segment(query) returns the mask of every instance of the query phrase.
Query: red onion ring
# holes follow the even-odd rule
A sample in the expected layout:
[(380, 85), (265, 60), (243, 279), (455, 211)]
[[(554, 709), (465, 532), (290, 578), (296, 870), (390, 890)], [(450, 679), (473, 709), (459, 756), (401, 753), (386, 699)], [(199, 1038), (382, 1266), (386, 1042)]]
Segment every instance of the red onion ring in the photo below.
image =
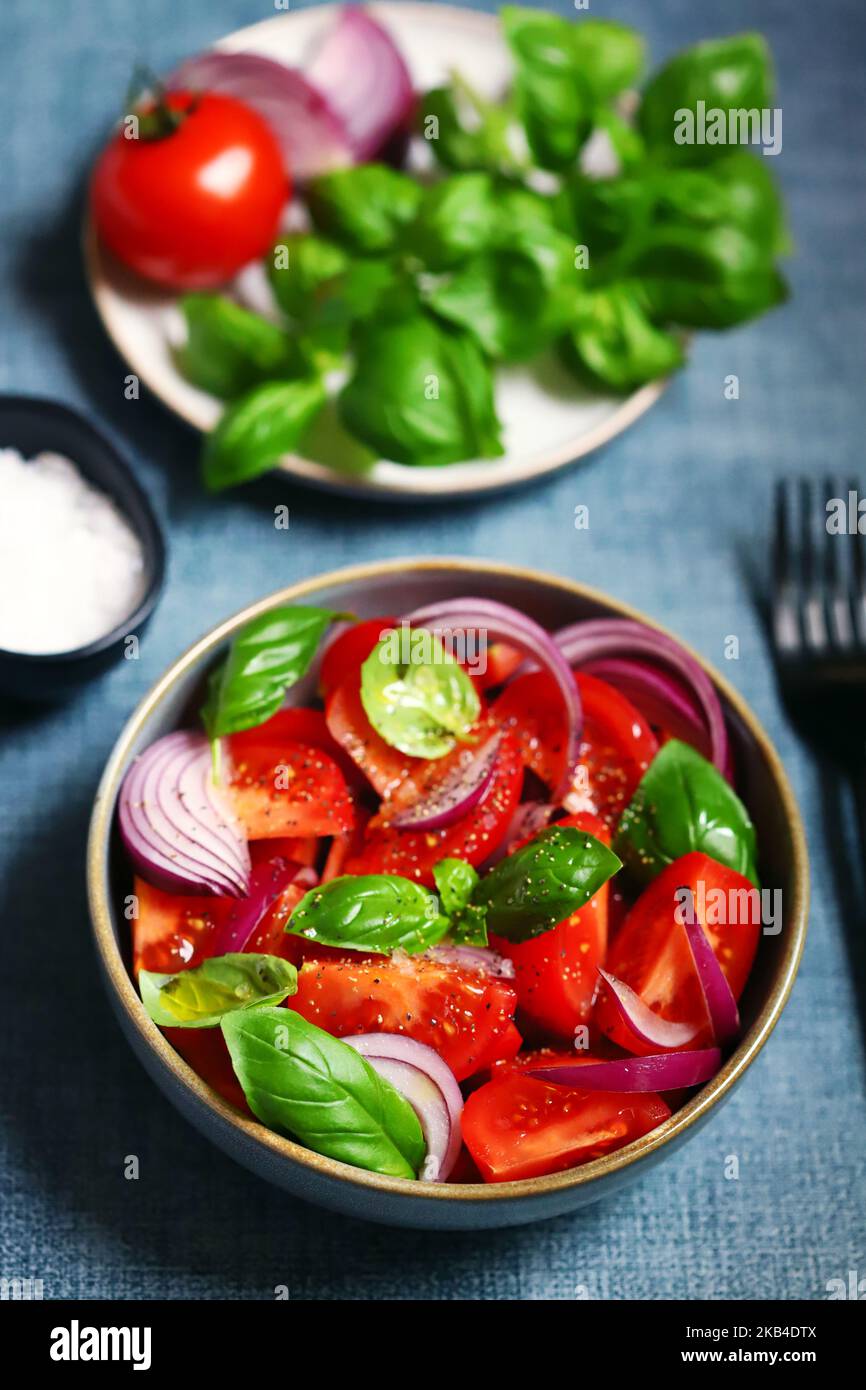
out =
[(452, 1170), (461, 1150), (462, 1138), (460, 1121), (463, 1107), (462, 1093), (452, 1071), (432, 1048), (408, 1037), (382, 1033), (346, 1036), (342, 1040), (359, 1052), (378, 1072), (401, 1092), (417, 1112), (427, 1147), (427, 1155), (420, 1176), (427, 1181), (444, 1182)]
[(214, 92), (236, 98), (252, 108), (264, 119), (280, 146), (285, 170), (294, 180), (304, 180), (352, 162), (352, 146), (342, 120), (326, 97), (298, 71), (276, 60), (258, 54), (214, 49), (185, 61), (172, 75), (168, 85), (172, 88)]
[(357, 162), (365, 162), (378, 156), (396, 129), (408, 120), (414, 106), (412, 81), (403, 58), (387, 31), (363, 9), (349, 6), (342, 10), (306, 69), (307, 78), (322, 94), (341, 120)]
[(425, 795), (411, 805), (402, 808), (388, 818), (388, 824), (404, 830), (432, 830), (446, 827), (466, 815), (482, 799), (493, 777), (502, 733), (496, 732), (477, 750), (473, 751), (470, 760), (463, 765), (458, 761), (451, 771)]
[(585, 1063), (581, 1065), (566, 1064), (528, 1069), (527, 1075), (546, 1081), (580, 1090), (626, 1092), (662, 1092), (692, 1087), (713, 1079), (721, 1064), (721, 1052), (718, 1047), (699, 1050), (661, 1053), (647, 1056)]
[(663, 633), (629, 619), (595, 619), (574, 624), (560, 630), (554, 635), (556, 643), (571, 666), (580, 668), (606, 657), (638, 657), (670, 667), (686, 684), (698, 705), (706, 731), (711, 761), (724, 774), (729, 763), (729, 747), (723, 711), (713, 684), (697, 661), (677, 642)]
[(497, 978), (514, 979), (516, 973), (513, 961), (486, 947), (475, 947), (444, 944), (433, 947), (424, 953), (425, 957), (463, 969), (472, 969)]
[(250, 859), (245, 837), (226, 797), (212, 783), (210, 746), (203, 734), (180, 730), (157, 741), (132, 762), (121, 788), (118, 804), (119, 829), (132, 862), (147, 881), (172, 893), (241, 897), (249, 890)]
[(632, 1033), (643, 1043), (665, 1049), (677, 1049), (686, 1045), (693, 1040), (700, 1031), (700, 1026), (669, 1021), (662, 1018), (651, 1009), (631, 987), (599, 967), (598, 972), (608, 987), (613, 1002), (622, 1020)]
[(563, 698), (567, 725), (567, 752), (562, 779), (554, 794), (557, 801), (565, 796), (570, 787), (578, 757), (582, 722), (580, 697), (567, 660), (550, 635), (536, 622), (512, 607), (495, 601), (472, 597), (435, 603), (410, 613), (405, 620), (415, 627), (427, 627), (438, 634), (443, 628), (458, 629), (476, 628), (482, 631), (488, 644), (501, 641), (518, 648), (553, 676)]
[(265, 913), (289, 886), (296, 884), (306, 890), (316, 886), (319, 878), (313, 870), (278, 856), (261, 862), (252, 869), (248, 896), (238, 900), (236, 905), (216, 927), (209, 943), (208, 954), (214, 956), (244, 951)]
[(684, 923), (691, 951), (716, 1043), (721, 1047), (726, 1047), (734, 1041), (740, 1032), (740, 1018), (736, 1000), (703, 927), (697, 916), (691, 888), (681, 886), (676, 892), (685, 896), (681, 906), (685, 908)]

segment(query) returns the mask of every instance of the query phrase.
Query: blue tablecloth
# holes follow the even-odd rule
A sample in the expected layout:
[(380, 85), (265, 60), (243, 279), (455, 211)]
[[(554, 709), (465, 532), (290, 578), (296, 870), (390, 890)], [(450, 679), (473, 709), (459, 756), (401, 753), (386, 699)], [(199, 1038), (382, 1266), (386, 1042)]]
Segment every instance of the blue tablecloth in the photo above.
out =
[[(864, 13), (860, 0), (796, 6), (781, 0), (730, 0), (723, 6), (684, 0), (599, 0), (592, 11), (641, 26), (656, 60), (700, 37), (757, 26), (768, 34), (777, 58), (784, 115), (784, 151), (776, 163), (789, 199), (798, 250), (790, 266), (793, 302), (754, 327), (695, 342), (691, 364), (647, 418), (585, 465), (506, 498), (417, 510), (344, 503), (272, 479), (216, 501), (203, 498), (196, 477), (197, 439), (151, 399), (124, 400), (122, 364), (105, 338), (85, 291), (78, 249), (82, 183), (90, 157), (120, 105), (135, 60), (160, 68), (271, 9), (253, 0), (42, 0), (5, 0), (0, 8), (2, 197), (0, 389), (51, 394), (93, 412), (130, 453), (166, 524), (171, 550), (167, 590), (136, 662), (125, 663), (62, 710), (3, 714), (0, 738), (0, 983), (3, 1027), (0, 1276), (43, 1279), (45, 1297), (269, 1298), (281, 1283), (297, 1298), (571, 1299), (582, 1284), (593, 1298), (824, 1298), (827, 1280), (866, 1270), (863, 1026), (853, 980), (865, 978), (862, 896), (839, 890), (842, 837), (813, 762), (782, 716), (751, 590), (766, 565), (772, 479), (792, 469), (863, 471), (864, 265)], [(735, 1096), (689, 1146), (624, 1193), (574, 1217), (498, 1234), (437, 1237), (376, 1228), (305, 1207), (234, 1166), (181, 1120), (143, 1073), (120, 1034), (101, 991), (87, 931), (82, 852), (94, 785), (120, 725), (145, 689), (181, 649), (217, 619), (282, 584), (354, 560), (441, 552), (510, 559), (590, 582), (646, 609), (721, 664), (726, 635), (739, 637), (739, 660), (724, 667), (776, 739), (805, 812), (813, 863), (814, 913), (801, 975), (780, 1027)], [(274, 503), (290, 504), (291, 530), (273, 530)], [(574, 507), (589, 506), (590, 530), (574, 530)], [(740, 376), (740, 400), (724, 398), (727, 374)], [(124, 1158), (139, 1156), (139, 1181), (124, 1179)], [(739, 1157), (739, 1180), (725, 1179), (726, 1156)]]

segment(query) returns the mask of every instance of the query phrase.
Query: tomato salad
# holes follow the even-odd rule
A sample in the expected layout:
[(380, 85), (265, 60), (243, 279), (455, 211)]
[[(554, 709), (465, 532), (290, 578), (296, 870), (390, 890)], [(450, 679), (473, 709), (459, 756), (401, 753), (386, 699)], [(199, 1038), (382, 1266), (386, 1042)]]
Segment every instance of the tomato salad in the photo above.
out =
[(749, 976), (759, 937), (756, 833), (734, 786), (724, 718), (714, 687), (701, 667), (674, 640), (635, 621), (598, 618), (550, 633), (523, 612), (488, 599), (468, 597), (365, 620), (317, 607), (275, 607), (242, 629), (208, 679), (199, 726), (167, 734), (134, 760), (121, 790), (118, 822), (135, 876), (131, 959), (145, 1009), (179, 1053), (230, 1104), (320, 1153), (363, 1169), (410, 1179), (496, 1183), (557, 1173), (616, 1151), (662, 1124), (695, 1088), (714, 1076), (739, 1034), (738, 999)]

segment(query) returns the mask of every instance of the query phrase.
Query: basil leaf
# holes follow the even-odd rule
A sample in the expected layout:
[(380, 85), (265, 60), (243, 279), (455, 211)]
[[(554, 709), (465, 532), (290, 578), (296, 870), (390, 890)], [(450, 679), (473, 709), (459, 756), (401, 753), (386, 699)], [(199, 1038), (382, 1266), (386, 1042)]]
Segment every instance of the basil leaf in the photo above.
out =
[(232, 399), (260, 383), (278, 378), (292, 378), (308, 373), (309, 364), (299, 343), (284, 330), (221, 295), (192, 294), (183, 297), (180, 304), (187, 326), (187, 342), (175, 353), (179, 368), (192, 384), (223, 399)]
[(472, 903), (486, 910), (488, 929), (512, 942), (525, 941), (550, 929), (586, 904), (599, 889), (621, 866), (621, 860), (604, 843), (586, 832), (554, 826), (541, 832), (527, 845), (501, 860), (481, 881), (473, 894)]
[(696, 113), (699, 100), (709, 110), (763, 109), (772, 106), (774, 81), (769, 50), (765, 39), (758, 33), (744, 33), (733, 37), (702, 42), (677, 55), (656, 74), (646, 87), (638, 114), (638, 124), (651, 152), (667, 161), (688, 164), (708, 163), (727, 153), (730, 147), (723, 144), (677, 144), (675, 137), (679, 113), (686, 110)]
[(329, 624), (343, 615), (331, 610), (308, 606), (275, 607), (247, 624), (234, 639), (224, 662), (211, 677), (206, 704), (201, 713), (206, 731), (211, 739), (262, 724), (280, 708), (286, 691), (305, 674)]
[(697, 329), (723, 329), (742, 324), (784, 303), (790, 294), (784, 276), (774, 267), (768, 267), (730, 276), (718, 283), (704, 283), (672, 277), (643, 277), (640, 282), (640, 293), (647, 309), (653, 318)]
[(683, 345), (674, 335), (654, 325), (645, 312), (638, 293), (627, 285), (614, 285), (585, 295), (568, 338), (578, 361), (595, 379), (617, 390), (627, 390), (666, 375), (682, 365), (684, 358)]
[(316, 1152), (357, 1167), (397, 1177), (416, 1178), (426, 1151), (420, 1124), (409, 1102), (388, 1082), (384, 1080), (356, 1050), (286, 1008), (259, 1008), (227, 1015), (221, 1025), (235, 1072), (252, 1111), (268, 1128), (292, 1136)]
[(487, 246), (494, 234), (502, 209), (498, 202), (492, 177), (484, 172), (456, 173), (425, 189), (417, 216), (404, 237), (403, 248), (418, 256), (430, 271), (443, 270), (458, 263)]
[(456, 741), (467, 739), (480, 713), (480, 701), (472, 680), (432, 633), (422, 630), (412, 638), (422, 639), (420, 652), (397, 631), (388, 634), (376, 645), (361, 667), (361, 700), (366, 714), (377, 733), (390, 745), (411, 756), (439, 759), (451, 751)]
[(430, 91), (420, 100), (418, 126), (440, 164), (457, 171), (514, 171), (520, 162), (510, 147), (508, 133), (510, 114), (507, 109), (483, 100), (459, 74), (455, 74), (451, 86), (443, 86)]
[(291, 318), (303, 321), (308, 317), (319, 288), (345, 271), (351, 263), (346, 251), (335, 242), (315, 234), (297, 233), (285, 236), (275, 244), (268, 266), (268, 278), (280, 307)]
[(555, 229), (539, 226), (514, 229), (497, 249), (473, 258), (427, 292), (427, 303), (442, 317), (473, 333), (486, 353), (493, 358), (518, 361), (535, 355), (557, 336), (571, 320), (583, 290), (581, 278), (584, 272), (576, 268), (574, 240)]
[(525, 127), (529, 145), (539, 163), (545, 168), (562, 169), (573, 163), (593, 124), (594, 109), (636, 81), (643, 62), (643, 42), (635, 30), (614, 22), (588, 19), (573, 23), (560, 16), (507, 5), (501, 12), (504, 31), (517, 67), (515, 86), (518, 111)]
[(453, 943), (474, 946), (488, 946), (488, 939), (485, 910), (471, 904), (471, 896), (479, 882), (479, 875), (472, 865), (457, 858), (447, 858), (438, 862), (433, 869), (434, 880), (439, 891), (443, 910), (448, 919), (448, 937)]
[(295, 451), (302, 435), (324, 403), (327, 395), (321, 383), (313, 378), (283, 382), (269, 382), (259, 386), (229, 405), (205, 442), (202, 459), (204, 481), (209, 491), (217, 491), (260, 475), (277, 464), (282, 455)]
[(757, 886), (755, 829), (742, 802), (718, 770), (690, 746), (678, 740), (669, 740), (659, 751), (638, 786), (632, 800), (622, 815), (615, 846), (634, 875), (644, 883), (652, 879), (667, 865), (696, 849), (743, 875)]
[(139, 984), (142, 1001), (151, 1019), (161, 1027), (203, 1028), (216, 1026), (226, 1014), (262, 1005), (276, 1005), (297, 990), (297, 973), (294, 966), (277, 956), (251, 953), (231, 953), (208, 959), (198, 966), (173, 974), (161, 974), (144, 970), (139, 973)]
[(317, 227), (351, 248), (365, 254), (391, 249), (397, 242), (401, 229), (413, 220), (422, 196), (421, 185), (410, 176), (381, 164), (365, 164), (329, 172), (311, 180), (307, 189), (308, 206)]
[(389, 954), (398, 949), (414, 955), (435, 944), (446, 933), (448, 922), (440, 915), (437, 897), (411, 880), (393, 875), (343, 875), (309, 891), (295, 909), (286, 927), (287, 931), (311, 941), (343, 949)]
[(443, 326), (424, 313), (393, 320), (373, 319), (358, 326), (353, 336), (356, 370), (338, 398), (338, 410), (345, 427), (381, 457), (408, 464), (439, 465), (481, 457), (501, 456), (500, 423), (495, 414), (491, 373), (472, 336)]
[(656, 201), (656, 212), (660, 221), (701, 226), (731, 226), (737, 228), (767, 259), (791, 249), (780, 192), (767, 161), (746, 150), (738, 150), (717, 160), (707, 168), (669, 169), (652, 176), (651, 185)]
[(453, 916), (462, 911), (470, 901), (473, 892), (479, 881), (479, 875), (471, 864), (456, 858), (447, 858), (438, 862), (433, 868), (434, 881), (439, 892), (444, 912), (449, 916)]

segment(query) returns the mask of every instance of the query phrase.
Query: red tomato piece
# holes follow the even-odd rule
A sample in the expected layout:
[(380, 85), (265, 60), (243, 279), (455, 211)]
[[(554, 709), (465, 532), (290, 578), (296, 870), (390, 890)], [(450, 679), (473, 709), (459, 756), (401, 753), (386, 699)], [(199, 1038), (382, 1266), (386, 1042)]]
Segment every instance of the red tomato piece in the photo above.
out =
[(251, 1114), (242, 1088), (234, 1072), (227, 1046), (219, 1027), (206, 1029), (168, 1028), (163, 1030), (164, 1035), (174, 1048), (209, 1086), (236, 1108), (246, 1113)]
[(262, 725), (230, 735), (230, 747), (235, 758), (250, 749), (259, 750), (266, 745), (278, 750), (285, 745), (301, 744), (322, 749), (337, 763), (349, 785), (356, 789), (367, 785), (356, 765), (330, 733), (323, 711), (304, 707), (286, 707), (281, 709)]
[(576, 1167), (621, 1148), (658, 1126), (671, 1115), (670, 1109), (659, 1095), (581, 1091), (515, 1073), (492, 1080), (471, 1094), (464, 1107), (462, 1122), (464, 1142), (486, 1182), (505, 1182), (538, 1177)]
[(252, 864), (254, 868), (260, 863), (279, 858), (307, 867), (313, 867), (317, 859), (320, 842), (316, 836), (306, 837), (277, 837), (250, 842), (248, 847)]
[(362, 705), (357, 670), (327, 693), (325, 711), (328, 729), (337, 743), (349, 756), (381, 797), (388, 797), (415, 770), (424, 769), (424, 760), (407, 755), (387, 744), (370, 724)]
[(299, 973), (297, 994), (291, 998), (291, 1007), (310, 1021), (337, 1037), (369, 1032), (400, 1033), (433, 1047), (461, 1081), (499, 1056), (512, 1055), (516, 1037), (512, 1022), (517, 995), (511, 983), (472, 969), (466, 969), (423, 957), (394, 959), (360, 957), (356, 959), (329, 960), (305, 964)]
[[(520, 1010), (537, 1031), (565, 1039), (573, 1038), (577, 1027), (589, 1023), (598, 982), (598, 967), (603, 965), (606, 951), (609, 884), (605, 883), (587, 904), (555, 927), (528, 941), (516, 944), (494, 937), (491, 942), (495, 949), (514, 962)], [(584, 812), (557, 822), (557, 826), (582, 830), (609, 844), (611, 833), (603, 820)]]
[(233, 734), (227, 740), (229, 748), (228, 786), (235, 811), (250, 840), (284, 837), (301, 837), (339, 834), (352, 828), (354, 821), (353, 804), (343, 776), (333, 759), (320, 749), (309, 745), (284, 743), (277, 749), (271, 744), (244, 743), (237, 752)]
[[(711, 1030), (703, 996), (683, 924), (676, 920), (676, 889), (691, 887), (698, 914), (704, 906), (702, 925), (734, 995), (739, 999), (754, 960), (761, 924), (751, 918), (760, 914), (744, 911), (736, 905), (753, 902), (755, 890), (746, 878), (696, 850), (669, 865), (648, 887), (633, 906), (611, 946), (605, 969), (631, 987), (651, 1009), (667, 1020), (701, 1025), (701, 1032), (687, 1045), (689, 1049), (710, 1046)], [(594, 1015), (601, 1032), (631, 1053), (644, 1056), (658, 1049), (641, 1042), (621, 1020), (618, 1012), (602, 984)], [(719, 889), (728, 905), (728, 922), (714, 922), (714, 895)]]
[(136, 273), (175, 289), (208, 289), (227, 283), (245, 264), (265, 254), (272, 246), (290, 189), (275, 136), (258, 113), (230, 96), (173, 92), (165, 98), (171, 112), (184, 114), (176, 129), (160, 138), (146, 138), (144, 128), (154, 109), (140, 111), (141, 138), (127, 138), (123, 128), (112, 138), (97, 162), (91, 184), (90, 197), (96, 227), (105, 245)]
[(433, 866), (441, 859), (447, 857), (462, 858), (477, 867), (501, 844), (520, 798), (523, 776), (519, 745), (511, 734), (505, 733), (501, 739), (492, 778), (482, 798), (468, 814), (448, 826), (432, 831), (400, 829), (383, 823), (369, 828), (361, 852), (346, 863), (346, 872), (355, 874), (388, 873), (401, 875), (433, 887)]
[(165, 892), (136, 876), (134, 883), (136, 914), (131, 920), (134, 975), (143, 969), (159, 973), (174, 973), (198, 963), (207, 956), (207, 942), (216, 925), (223, 922), (237, 899), (227, 897), (182, 895)]
[(345, 680), (356, 673), (378, 643), (383, 633), (397, 624), (399, 620), (394, 616), (368, 619), (354, 624), (341, 633), (327, 648), (322, 659), (319, 682), (323, 696), (328, 694)]
[(486, 654), (486, 669), (480, 680), (482, 690), (487, 690), (500, 686), (513, 675), (526, 658), (522, 651), (503, 642), (497, 642), (488, 647)]
[[(583, 707), (584, 723), (575, 793), (568, 795), (568, 809), (594, 811), (614, 827), (657, 750), (657, 739), (639, 711), (614, 687), (594, 677), (580, 673), (576, 679)], [(561, 698), (552, 677), (546, 672), (530, 672), (513, 680), (491, 707), (494, 718), (519, 738), (524, 762), (550, 788), (557, 786), (563, 776), (566, 753), (566, 726)]]

